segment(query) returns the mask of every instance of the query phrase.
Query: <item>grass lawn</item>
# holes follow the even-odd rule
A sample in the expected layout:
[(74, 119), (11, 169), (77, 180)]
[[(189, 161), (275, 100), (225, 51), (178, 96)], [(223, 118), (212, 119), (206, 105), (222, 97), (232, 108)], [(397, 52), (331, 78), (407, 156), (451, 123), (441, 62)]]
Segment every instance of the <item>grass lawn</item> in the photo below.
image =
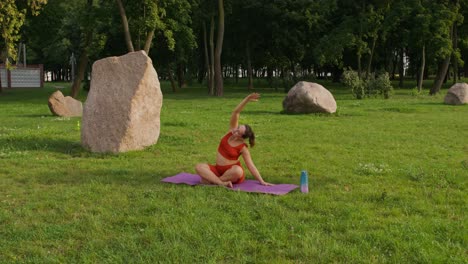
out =
[(164, 82), (164, 98), (161, 116), (161, 133), (157, 144), (144, 150), (118, 154), (97, 154), (86, 151), (80, 145), (80, 118), (63, 118), (52, 116), (47, 105), (47, 98), (55, 89), (53, 84), (47, 84), (44, 89), (7, 90), (0, 94), (0, 263), (139, 263), (143, 262), (214, 263), (468, 263), (467, 193), (468, 171), (468, 106), (450, 106), (442, 104), (446, 89), (439, 96), (412, 95), (410, 89), (398, 90), (391, 100), (376, 98), (355, 101), (346, 89), (330, 83), (324, 83), (337, 99), (338, 111), (335, 115), (281, 115), (284, 92), (259, 87), (262, 98), (259, 102), (249, 104), (241, 116), (241, 122), (251, 124), (257, 135), (257, 145), (251, 151), (255, 163), (267, 182), (298, 184), (302, 168), (309, 171), (309, 194), (303, 194), (296, 190), (284, 197), (230, 191), (220, 187), (194, 187), (161, 183), (160, 179), (184, 171), (193, 173), (196, 162), (214, 162), (218, 142), (227, 129), (231, 111), (247, 93), (245, 89), (228, 83), (224, 98), (208, 97), (204, 87), (191, 87), (174, 94)]

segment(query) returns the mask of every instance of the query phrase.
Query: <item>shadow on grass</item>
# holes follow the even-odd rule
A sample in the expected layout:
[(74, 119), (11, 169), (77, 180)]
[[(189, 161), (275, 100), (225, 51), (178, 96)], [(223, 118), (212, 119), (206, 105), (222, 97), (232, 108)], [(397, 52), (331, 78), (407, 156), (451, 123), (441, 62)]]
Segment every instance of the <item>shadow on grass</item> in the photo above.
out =
[(271, 115), (300, 116), (311, 116), (330, 117), (335, 117), (339, 115), (338, 113), (331, 113), (333, 114), (327, 113), (299, 113), (285, 112), (284, 110), (276, 111), (256, 110), (244, 110), (243, 112), (244, 114), (255, 115)]
[(114, 165), (109, 164), (108, 166), (103, 166), (106, 168), (94, 168), (91, 166), (83, 168), (82, 166), (57, 167), (50, 171), (38, 174), (36, 178), (41, 184), (50, 185), (62, 184), (75, 186), (91, 184), (104, 185), (146, 186), (165, 185), (168, 184), (161, 182), (161, 179), (175, 175), (180, 172), (160, 171), (155, 168), (154, 170), (140, 170), (137, 165), (129, 167), (113, 164)]
[(61, 153), (66, 154), (71, 154), (77, 152), (83, 152), (87, 151), (83, 149), (79, 141), (74, 141), (62, 139), (46, 138), (41, 138), (28, 136), (27, 138), (13, 136), (6, 139), (0, 139), (0, 145), (4, 151), (8, 151), (12, 152), (17, 151), (49, 151)]
[(271, 111), (259, 110), (257, 111), (253, 110), (255, 111), (249, 110), (251, 111), (247, 110), (244, 110), (243, 112), (244, 114), (253, 115), (279, 115), (282, 113), (279, 111)]
[(340, 115), (339, 111), (338, 111), (334, 113), (325, 113), (319, 112), (303, 113), (287, 112), (283, 110), (279, 112), (280, 115), (289, 116), (303, 116), (322, 117), (339, 117)]
[(386, 112), (403, 113), (413, 113), (422, 112), (422, 110), (414, 108), (402, 107), (386, 107), (388, 108), (372, 109), (367, 109), (367, 111), (379, 112), (383, 111)]
[(419, 102), (413, 104), (415, 105), (430, 106), (452, 106), (446, 104), (442, 101), (443, 102)]
[(24, 118), (56, 118), (71, 119), (75, 117), (63, 117), (55, 116), (48, 114), (18, 114), (20, 115), (14, 115), (19, 118)]

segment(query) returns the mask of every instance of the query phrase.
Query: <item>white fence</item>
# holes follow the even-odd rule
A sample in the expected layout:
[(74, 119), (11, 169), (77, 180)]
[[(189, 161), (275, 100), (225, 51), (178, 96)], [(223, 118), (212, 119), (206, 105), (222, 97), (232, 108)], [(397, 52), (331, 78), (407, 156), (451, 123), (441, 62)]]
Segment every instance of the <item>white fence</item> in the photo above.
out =
[(39, 88), (43, 87), (44, 79), (43, 68), (43, 64), (39, 65), (29, 65), (26, 67), (16, 67), (10, 70), (9, 71), (5, 69), (4, 65), (0, 65), (0, 70), (1, 86), (4, 88)]

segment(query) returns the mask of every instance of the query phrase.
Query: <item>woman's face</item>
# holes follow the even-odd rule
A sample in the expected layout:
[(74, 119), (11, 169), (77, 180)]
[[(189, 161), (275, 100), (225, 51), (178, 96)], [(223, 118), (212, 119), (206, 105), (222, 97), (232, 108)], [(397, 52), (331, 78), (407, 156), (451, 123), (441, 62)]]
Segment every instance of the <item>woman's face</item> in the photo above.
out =
[(233, 130), (232, 134), (233, 132), (233, 136), (234, 135), (238, 137), (242, 137), (244, 134), (246, 130), (246, 129), (245, 125), (241, 125), (239, 126)]

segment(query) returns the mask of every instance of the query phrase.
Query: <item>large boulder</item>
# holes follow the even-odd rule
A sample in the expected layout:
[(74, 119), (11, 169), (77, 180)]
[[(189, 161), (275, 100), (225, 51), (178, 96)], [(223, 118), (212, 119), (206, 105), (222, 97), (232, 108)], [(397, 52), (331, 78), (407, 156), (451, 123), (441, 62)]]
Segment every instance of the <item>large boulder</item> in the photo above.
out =
[(48, 104), (49, 108), (53, 115), (64, 117), (75, 117), (82, 116), (83, 110), (82, 102), (75, 99), (69, 96), (64, 96), (61, 91), (56, 91), (50, 96), (48, 100)]
[(447, 94), (444, 99), (445, 104), (456, 105), (460, 105), (468, 103), (468, 84), (466, 83), (456, 83), (448, 90)]
[(321, 85), (316, 83), (301, 81), (296, 84), (288, 93), (283, 102), (283, 108), (286, 113), (332, 113), (336, 112), (337, 105), (335, 100), (332, 94), (325, 88)]
[(96, 61), (93, 65), (90, 91), (84, 106), (81, 134), (82, 145), (93, 152), (123, 152), (133, 150), (139, 150), (156, 143), (160, 133), (160, 114), (163, 98), (157, 73), (152, 64), (151, 60), (143, 50), (138, 52), (132, 52), (120, 57), (110, 57)]

